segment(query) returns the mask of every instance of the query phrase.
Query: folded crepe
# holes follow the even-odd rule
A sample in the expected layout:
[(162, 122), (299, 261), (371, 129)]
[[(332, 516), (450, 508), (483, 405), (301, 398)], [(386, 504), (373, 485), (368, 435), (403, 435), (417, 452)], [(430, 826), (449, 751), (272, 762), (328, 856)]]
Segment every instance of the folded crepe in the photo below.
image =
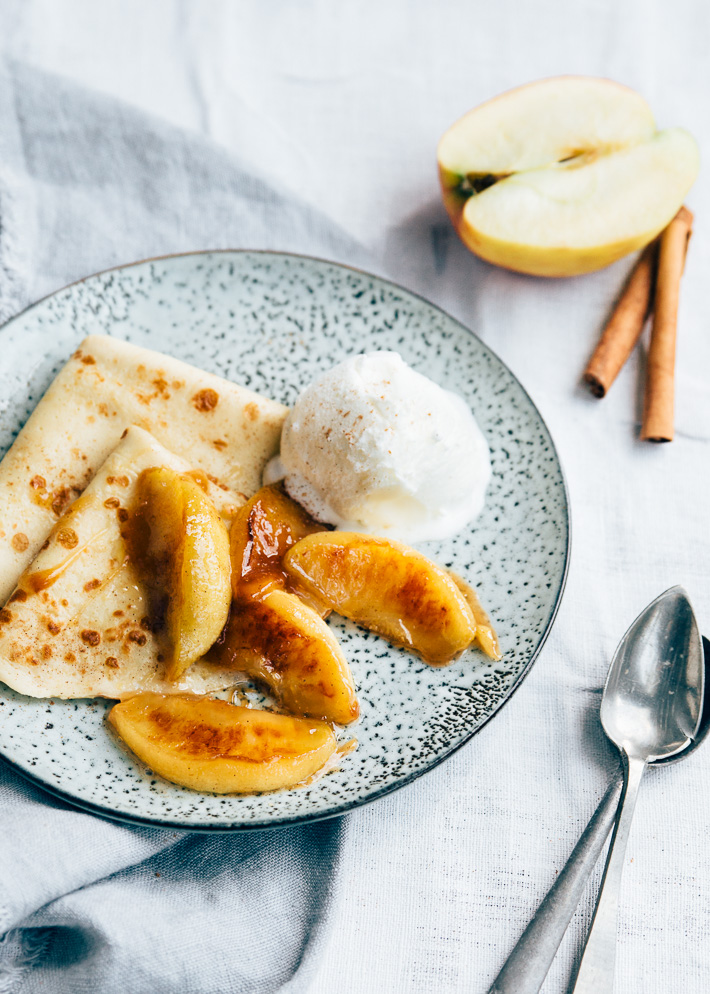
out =
[(148, 430), (162, 445), (187, 461), (191, 469), (202, 469), (211, 482), (210, 495), (221, 512), (237, 493), (249, 498), (260, 486), (263, 467), (278, 448), (281, 428), (287, 409), (242, 387), (170, 357), (108, 336), (89, 336), (57, 376), (0, 464), (0, 604), (4, 603), (62, 513), (80, 495), (130, 424)]
[[(143, 429), (131, 427), (80, 496), (55, 523), (37, 558), (21, 576), (6, 606), (0, 612), (0, 679), (20, 693), (36, 697), (80, 698), (102, 696), (112, 698), (140, 691), (205, 693), (235, 684), (235, 674), (201, 660), (194, 664), (179, 682), (168, 683), (164, 675), (170, 652), (164, 631), (153, 631), (148, 589), (131, 559), (122, 534), (130, 518), (138, 477), (143, 470), (155, 466), (167, 467), (182, 473), (194, 468), (185, 460), (168, 451)], [(241, 498), (228, 491), (217, 491), (238, 504)]]

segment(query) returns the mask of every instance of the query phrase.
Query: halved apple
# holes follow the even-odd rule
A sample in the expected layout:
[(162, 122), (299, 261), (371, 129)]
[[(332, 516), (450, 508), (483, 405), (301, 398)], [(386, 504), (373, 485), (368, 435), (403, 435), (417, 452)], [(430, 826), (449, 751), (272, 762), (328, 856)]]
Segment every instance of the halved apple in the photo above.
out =
[(337, 531), (311, 535), (296, 543), (284, 557), (284, 567), (296, 583), (338, 613), (417, 653), (429, 664), (443, 665), (451, 661), (473, 642), (477, 633), (476, 623), (464, 596), (448, 573), (418, 552), (400, 543), (367, 535)]
[(235, 600), (224, 637), (209, 656), (222, 668), (230, 667), (253, 677), (267, 685), (284, 707), (293, 712), (346, 725), (359, 717), (359, 707), (349, 666), (335, 636), (317, 613), (293, 594), (279, 589), (273, 589), (256, 598)]
[(570, 76), (544, 80), (510, 91), (469, 112), (449, 129), (438, 144), (438, 165), (445, 205), (462, 240), (472, 251), (492, 263), (533, 275), (556, 276), (576, 275), (598, 269), (647, 244), (672, 220), (697, 176), (699, 161), (697, 145), (689, 133), (677, 128), (657, 132), (650, 108), (637, 93), (610, 80)]
[(334, 732), (327, 723), (299, 718), (233, 705), (221, 700), (188, 695), (165, 695), (145, 693), (136, 695), (114, 706), (109, 715), (109, 720), (118, 734), (138, 758), (167, 780), (194, 790), (221, 793), (247, 793), (293, 787), (320, 770), (337, 749)]
[(177, 681), (191, 664), (203, 656), (219, 636), (227, 620), (231, 598), (229, 540), (226, 528), (210, 499), (193, 478), (163, 467), (154, 467), (144, 471), (138, 481), (138, 502), (124, 532), (131, 555), (152, 592), (152, 599), (159, 615), (164, 614), (172, 650), (167, 670), (168, 679)]

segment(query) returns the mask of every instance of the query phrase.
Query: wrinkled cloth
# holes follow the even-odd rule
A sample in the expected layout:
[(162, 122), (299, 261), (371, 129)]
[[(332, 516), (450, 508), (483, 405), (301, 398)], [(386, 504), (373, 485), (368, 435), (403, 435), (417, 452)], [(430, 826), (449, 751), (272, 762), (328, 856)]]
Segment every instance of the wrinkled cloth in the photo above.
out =
[[(71, 994), (142, 994), (304, 991), (328, 914), (344, 828), (342, 819), (280, 831), (211, 835), (134, 828), (105, 821), (55, 801), (0, 764), (0, 982), (1, 994), (41, 991)], [(319, 213), (259, 180), (223, 150), (106, 98), (95, 97), (66, 82), (15, 62), (0, 69), (0, 313), (6, 318), (37, 297), (93, 271), (140, 258), (179, 251), (228, 247), (284, 248), (349, 261), (366, 261), (365, 252)]]
[[(290, 202), (293, 196), (318, 208), (372, 253), (374, 267), (445, 308), (484, 339), (521, 379), (551, 428), (569, 483), (572, 512), (572, 561), (562, 606), (543, 653), (509, 703), (466, 748), (411, 786), (348, 816), (327, 930), (313, 955), (308, 994), (484, 994), (563, 865), (608, 784), (617, 760), (598, 723), (600, 692), (614, 647), (634, 617), (655, 595), (676, 582), (686, 586), (705, 634), (710, 631), (710, 390), (710, 298), (706, 286), (710, 263), (710, 119), (707, 112), (707, 54), (710, 49), (710, 5), (699, 0), (535, 0), (439, 0), (241, 1), (139, 0), (6, 0), (7, 22), (0, 44), (18, 56), (212, 139)], [(675, 442), (656, 447), (638, 442), (647, 336), (602, 402), (579, 387), (580, 376), (633, 259), (584, 277), (558, 281), (529, 278), (488, 266), (462, 248), (446, 216), (437, 186), (435, 148), (441, 133), (466, 110), (512, 87), (561, 72), (606, 76), (639, 90), (649, 102), (660, 126), (686, 126), (699, 140), (703, 167), (687, 202), (697, 216), (682, 286), (679, 324)], [(628, 847), (619, 916), (616, 994), (704, 994), (710, 987), (710, 746), (706, 745), (684, 763), (649, 772), (641, 788)], [(90, 248), (75, 261), (75, 276), (149, 253), (130, 241), (118, 209), (122, 244), (67, 211), (70, 226), (83, 224)], [(564, 994), (592, 914), (596, 872), (544, 986), (543, 994)], [(14, 247), (20, 295), (36, 235), (32, 213)], [(54, 277), (29, 268), (30, 298), (63, 282), (60, 272)], [(33, 986), (31, 971), (21, 992), (66, 991), (59, 979)], [(276, 227), (269, 244), (306, 249)], [(8, 138), (3, 114), (0, 151)]]

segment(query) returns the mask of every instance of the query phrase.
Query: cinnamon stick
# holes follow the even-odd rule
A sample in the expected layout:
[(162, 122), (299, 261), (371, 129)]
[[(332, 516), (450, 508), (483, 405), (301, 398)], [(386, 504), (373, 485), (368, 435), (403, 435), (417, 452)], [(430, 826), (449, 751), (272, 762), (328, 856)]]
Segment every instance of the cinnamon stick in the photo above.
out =
[(687, 208), (682, 207), (661, 235), (660, 242), (653, 322), (647, 365), (647, 374), (641, 439), (654, 442), (670, 442), (674, 436), (674, 386), (677, 319), (680, 285), (689, 239), (692, 233), (693, 215)]
[(642, 252), (631, 274), (624, 290), (604, 330), (601, 338), (585, 370), (583, 378), (595, 396), (601, 398), (606, 394), (631, 353), (641, 335), (652, 305), (658, 249), (658, 241), (652, 241)]

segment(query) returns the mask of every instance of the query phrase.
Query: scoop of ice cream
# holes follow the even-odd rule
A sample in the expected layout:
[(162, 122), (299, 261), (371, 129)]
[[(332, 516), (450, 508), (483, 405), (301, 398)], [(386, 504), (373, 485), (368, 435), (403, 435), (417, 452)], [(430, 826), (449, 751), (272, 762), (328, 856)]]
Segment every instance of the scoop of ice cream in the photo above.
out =
[(374, 533), (410, 543), (445, 538), (457, 532), (481, 511), (490, 474), (489, 448), (465, 400), (410, 368), (396, 352), (380, 351), (351, 357), (320, 376), (301, 393), (283, 425), (280, 454), (266, 466), (264, 483), (284, 479), (287, 492), (318, 520), (349, 530)]

